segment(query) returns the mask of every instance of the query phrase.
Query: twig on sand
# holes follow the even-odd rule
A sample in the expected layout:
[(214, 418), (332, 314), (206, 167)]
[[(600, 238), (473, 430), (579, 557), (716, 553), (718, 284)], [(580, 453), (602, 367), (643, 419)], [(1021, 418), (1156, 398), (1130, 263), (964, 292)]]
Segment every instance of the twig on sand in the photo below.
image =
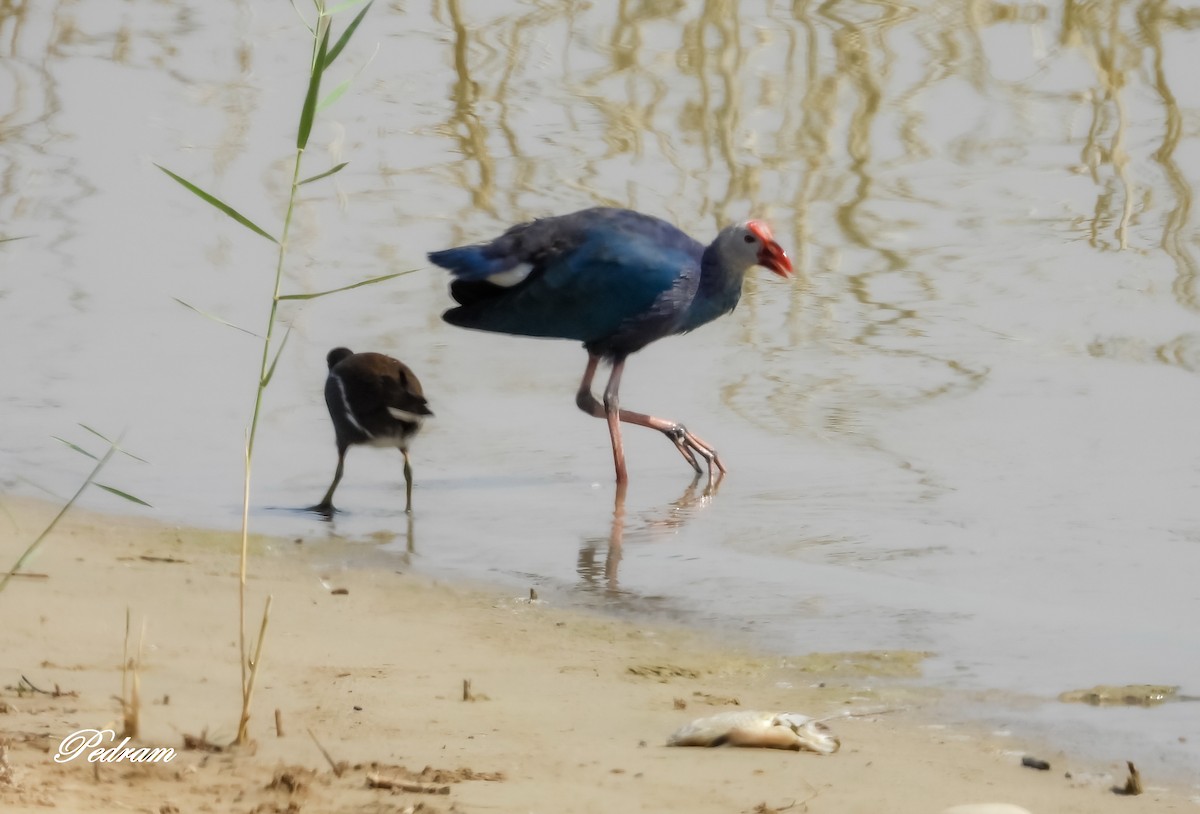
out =
[(367, 783), (370, 788), (376, 788), (428, 794), (448, 795), (450, 791), (449, 786), (429, 783), (421, 783), (390, 778), (386, 778), (377, 773), (372, 772), (367, 775)]
[(333, 759), (329, 752), (325, 749), (311, 729), (307, 729), (308, 733), (319, 750), (330, 766), (335, 776), (341, 777), (344, 772), (347, 765), (345, 762), (338, 762)]
[(1132, 761), (1127, 761), (1127, 765), (1129, 774), (1124, 787), (1116, 787), (1112, 790), (1119, 794), (1130, 796), (1135, 796), (1143, 793), (1143, 787), (1139, 771)]
[(225, 747), (210, 741), (207, 736), (207, 730), (203, 730), (200, 735), (196, 736), (183, 733), (183, 747), (185, 751), (198, 751), (212, 753), (220, 753), (225, 751)]

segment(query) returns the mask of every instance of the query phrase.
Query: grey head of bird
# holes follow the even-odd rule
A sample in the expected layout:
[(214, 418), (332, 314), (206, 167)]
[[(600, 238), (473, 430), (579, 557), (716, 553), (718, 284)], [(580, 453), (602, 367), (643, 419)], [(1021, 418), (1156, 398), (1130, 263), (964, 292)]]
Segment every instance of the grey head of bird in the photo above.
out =
[(785, 278), (791, 276), (793, 269), (792, 264), (785, 251), (775, 240), (769, 227), (761, 221), (750, 220), (743, 223), (731, 225), (721, 231), (714, 242), (714, 247), (722, 265), (727, 269), (743, 272), (756, 265), (761, 266)]

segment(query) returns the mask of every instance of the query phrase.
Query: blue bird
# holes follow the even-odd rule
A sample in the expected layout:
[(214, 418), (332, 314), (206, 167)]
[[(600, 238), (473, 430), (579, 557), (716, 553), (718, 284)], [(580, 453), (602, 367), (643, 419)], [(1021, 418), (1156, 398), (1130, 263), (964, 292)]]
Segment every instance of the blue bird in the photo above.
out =
[[(622, 421), (661, 431), (700, 475), (698, 455), (706, 460), (710, 485), (715, 480), (714, 468), (726, 473), (715, 449), (677, 422), (619, 408), (618, 390), (626, 356), (665, 336), (688, 332), (734, 309), (740, 297), (745, 273), (756, 264), (787, 278), (792, 272), (791, 262), (764, 222), (752, 220), (724, 228), (707, 248), (664, 220), (623, 208), (593, 208), (562, 216), (545, 218), (515, 225), (492, 241), (429, 253), (430, 262), (451, 271), (450, 293), (459, 306), (444, 312), (443, 319), (452, 325), (485, 331), (581, 341), (590, 356), (575, 401), (580, 410), (608, 422), (618, 485), (628, 481), (619, 425)], [(592, 381), (601, 360), (611, 361), (612, 370), (601, 404), (592, 393)]]

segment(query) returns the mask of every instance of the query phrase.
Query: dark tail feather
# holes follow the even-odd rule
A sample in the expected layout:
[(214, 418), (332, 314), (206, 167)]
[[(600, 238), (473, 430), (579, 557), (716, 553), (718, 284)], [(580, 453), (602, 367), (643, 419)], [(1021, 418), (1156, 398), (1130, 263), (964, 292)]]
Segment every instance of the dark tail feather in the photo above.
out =
[(499, 286), (484, 280), (472, 280), (454, 279), (450, 285), (450, 292), (453, 299), (462, 305), (469, 305), (494, 299), (510, 289)]

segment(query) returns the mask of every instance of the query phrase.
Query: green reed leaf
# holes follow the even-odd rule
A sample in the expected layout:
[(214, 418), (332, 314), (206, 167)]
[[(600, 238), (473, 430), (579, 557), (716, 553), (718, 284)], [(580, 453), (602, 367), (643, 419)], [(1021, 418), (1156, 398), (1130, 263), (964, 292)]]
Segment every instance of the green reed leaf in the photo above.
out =
[(291, 332), (291, 326), (289, 326), (275, 354), (274, 358), (262, 380), (261, 387), (265, 388), (270, 382), (273, 377), (277, 365)]
[(326, 171), (310, 177), (298, 182), (297, 186), (301, 186), (330, 176), (340, 171), (348, 165), (348, 162), (343, 162)]
[(98, 482), (93, 482), (94, 485), (111, 493), (132, 502), (148, 507), (153, 508), (149, 503), (126, 492)]
[(53, 439), (58, 441), (75, 451), (93, 460), (100, 460), (97, 456), (89, 452), (81, 447), (58, 436), (51, 436)]
[(143, 463), (149, 462), (127, 451), (119, 446), (119, 439), (115, 441), (109, 438), (93, 428), (79, 422), (78, 426), (103, 440), (108, 444), (126, 456)]
[(154, 164), (162, 171), (199, 197), (249, 229), (277, 244), (280, 243), (277, 239), (231, 207), (180, 176), (160, 165)]
[(378, 283), (386, 281), (397, 277), (415, 272), (417, 269), (413, 269), (368, 279), (349, 285), (321, 292), (301, 294), (280, 295), (279, 300), (311, 300), (332, 294)]
[(340, 83), (318, 103), (317, 110), (320, 111), (325, 109), (336, 102), (349, 88), (354, 78), (350, 78)]
[(333, 16), (361, 4), (365, 0), (346, 0), (346, 2), (341, 3), (333, 8), (326, 11), (328, 15)]
[(204, 311), (178, 298), (172, 298), (176, 302), (200, 315), (220, 324), (229, 327), (258, 338), (263, 338), (259, 335), (249, 330), (236, 325), (210, 313)]
[[(371, 0), (356, 16), (343, 33), (325, 58), (324, 67), (329, 67), (340, 54), (347, 44), (375, 0)], [(327, 13), (331, 16), (362, 1), (360, 0), (350, 0), (350, 2), (343, 3)]]
[(302, 110), (297, 139), (297, 149), (302, 150), (306, 148), (310, 136), (315, 115), (321, 79), (324, 70), (329, 38), (329, 30), (327, 18), (322, 17), (318, 27), (320, 31), (321, 23), (325, 24), (324, 31), (316, 57), (313, 64), (308, 88)]
[(86, 431), (98, 437), (110, 446), (117, 447), (117, 442), (109, 438), (93, 428), (81, 423), (76, 424)]
[(5, 243), (29, 238), (29, 235), (22, 236), (0, 237), (0, 243)]
[(377, 45), (370, 58), (368, 58), (355, 74), (335, 87), (318, 105), (318, 110), (323, 110), (337, 101), (362, 74), (366, 69), (374, 60), (379, 50), (379, 46)]
[(109, 448), (103, 456), (97, 460), (96, 464), (72, 497), (62, 506), (57, 514), (17, 559), (7, 572), (0, 572), (0, 593), (10, 581), (25, 565), (60, 521), (73, 506), (89, 485), (93, 483), (95, 478), (117, 450), (116, 444), (110, 444)]
[(290, 0), (291, 6), (307, 30), (315, 37), (315, 30), (308, 22), (294, 0)]

